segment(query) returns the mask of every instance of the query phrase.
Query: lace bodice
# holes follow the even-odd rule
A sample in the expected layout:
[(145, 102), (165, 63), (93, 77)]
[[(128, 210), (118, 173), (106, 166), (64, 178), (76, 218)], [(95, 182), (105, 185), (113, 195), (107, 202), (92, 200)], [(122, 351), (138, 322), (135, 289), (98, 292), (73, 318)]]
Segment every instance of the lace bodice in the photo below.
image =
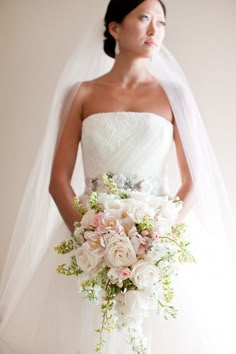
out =
[(108, 112), (106, 113), (96, 113), (89, 116), (83, 121), (81, 142), (85, 176), (86, 178), (87, 192), (91, 192), (91, 184), (98, 175), (105, 172), (110, 172), (116, 175), (126, 176), (133, 184), (140, 185), (141, 181), (150, 182), (153, 188), (152, 193), (161, 194), (166, 192), (166, 172), (168, 156), (173, 143), (173, 124), (162, 117), (153, 113), (135, 112)]

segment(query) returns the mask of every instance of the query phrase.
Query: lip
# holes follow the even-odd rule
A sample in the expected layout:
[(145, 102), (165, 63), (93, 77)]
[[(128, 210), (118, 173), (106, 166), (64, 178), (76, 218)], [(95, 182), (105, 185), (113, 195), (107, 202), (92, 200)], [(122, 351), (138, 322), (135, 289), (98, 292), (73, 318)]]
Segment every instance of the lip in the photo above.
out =
[(146, 42), (145, 40), (145, 44), (150, 45), (148, 46), (153, 46), (157, 47), (157, 45), (155, 41), (151, 40), (147, 40)]

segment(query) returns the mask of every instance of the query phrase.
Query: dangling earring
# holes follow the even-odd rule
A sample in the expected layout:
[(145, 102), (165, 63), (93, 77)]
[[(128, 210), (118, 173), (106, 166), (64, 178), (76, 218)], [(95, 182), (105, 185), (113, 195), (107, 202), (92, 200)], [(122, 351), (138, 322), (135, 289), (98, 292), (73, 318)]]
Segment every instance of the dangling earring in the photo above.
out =
[(115, 56), (117, 56), (120, 52), (120, 50), (118, 41), (116, 41), (115, 50)]

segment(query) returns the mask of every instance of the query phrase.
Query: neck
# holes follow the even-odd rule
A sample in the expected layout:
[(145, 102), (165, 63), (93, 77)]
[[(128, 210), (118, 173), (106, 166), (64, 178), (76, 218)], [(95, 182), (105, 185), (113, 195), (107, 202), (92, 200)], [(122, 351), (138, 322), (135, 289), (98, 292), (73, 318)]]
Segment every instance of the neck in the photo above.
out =
[(130, 87), (135, 88), (141, 83), (145, 82), (151, 78), (151, 76), (146, 67), (146, 63), (148, 59), (144, 58), (137, 58), (128, 57), (127, 55), (123, 56), (120, 53), (116, 58), (114, 65), (109, 74), (113, 81), (120, 84), (123, 87)]

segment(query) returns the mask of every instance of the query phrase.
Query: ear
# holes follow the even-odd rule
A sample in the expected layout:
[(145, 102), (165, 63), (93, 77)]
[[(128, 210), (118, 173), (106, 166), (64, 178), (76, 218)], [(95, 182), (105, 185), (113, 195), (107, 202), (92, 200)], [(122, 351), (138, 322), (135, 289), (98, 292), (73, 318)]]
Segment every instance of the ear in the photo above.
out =
[(113, 38), (117, 41), (119, 38), (119, 34), (120, 24), (114, 21), (112, 22), (110, 22), (108, 26), (108, 29)]

